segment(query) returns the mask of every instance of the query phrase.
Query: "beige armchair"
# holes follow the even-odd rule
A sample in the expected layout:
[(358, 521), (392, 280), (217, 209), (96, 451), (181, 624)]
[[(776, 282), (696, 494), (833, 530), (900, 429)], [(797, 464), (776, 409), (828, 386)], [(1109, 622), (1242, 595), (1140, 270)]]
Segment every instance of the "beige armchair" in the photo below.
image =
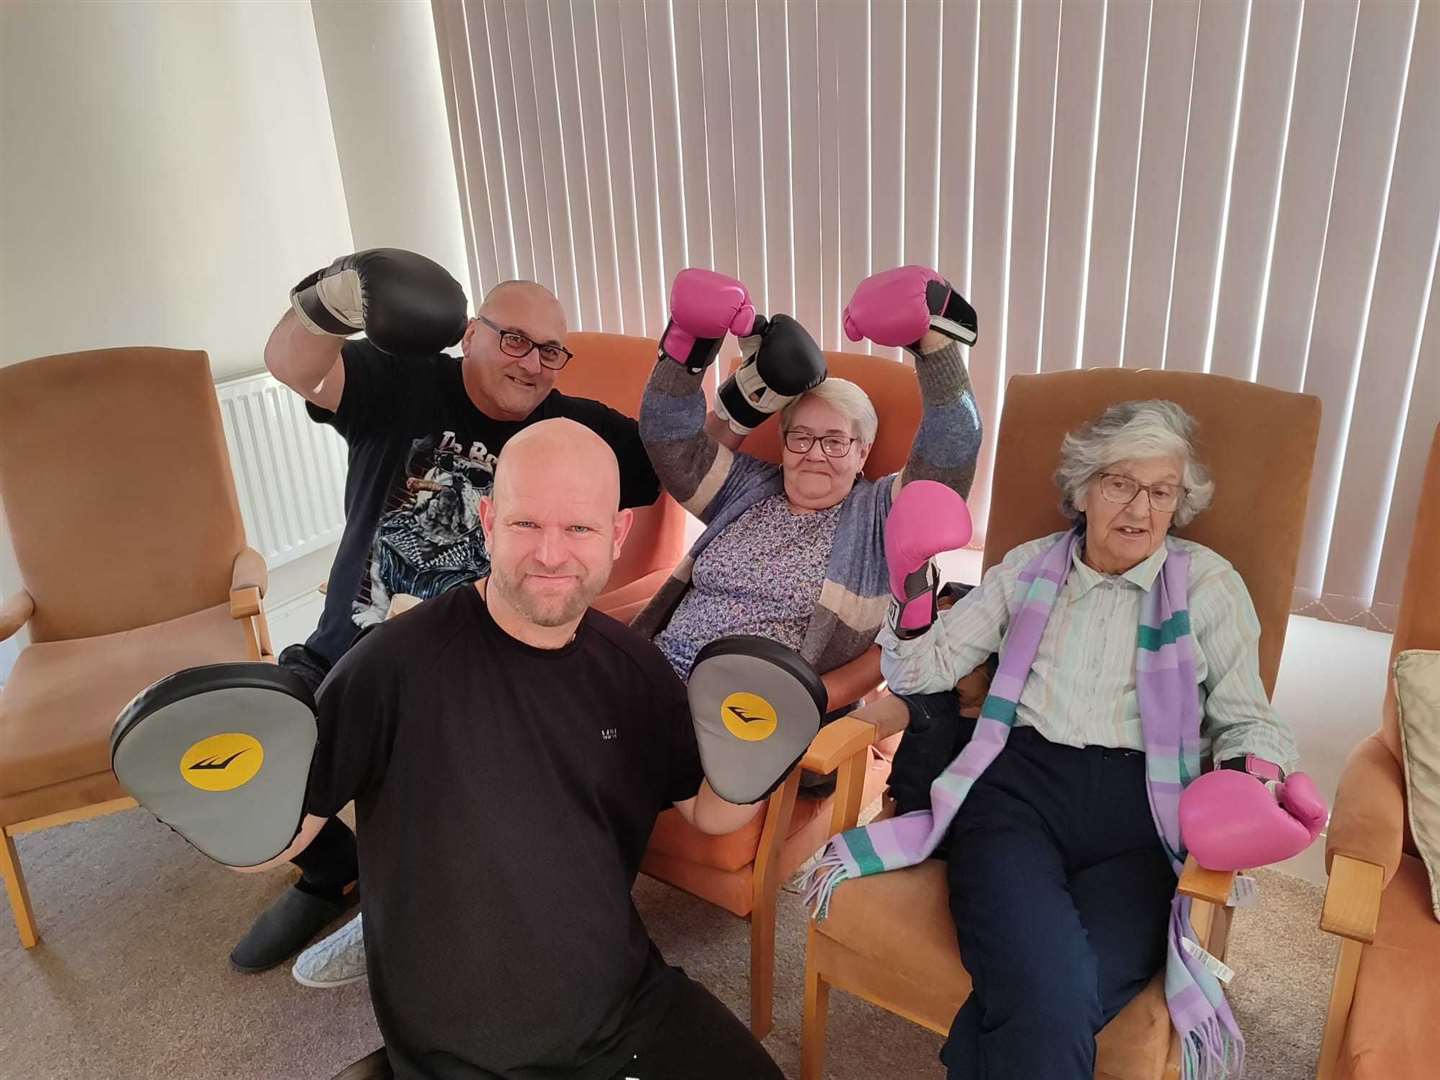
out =
[[(1440, 1068), (1440, 992), (1434, 974), (1440, 962), (1440, 925), (1432, 911), (1428, 877), (1409, 829), (1407, 789), (1392, 677), (1385, 699), (1380, 729), (1354, 748), (1343, 772), (1327, 832), (1328, 881), (1320, 928), (1341, 938), (1333, 982), (1318, 1070), (1319, 1080), (1375, 1080), (1432, 1075)], [(1440, 650), (1440, 431), (1437, 427), (1424, 480), (1390, 660), (1406, 649)]]
[(0, 867), (21, 941), (29, 949), (40, 939), (13, 838), (33, 831), (133, 807), (110, 770), (109, 737), (115, 718), (131, 697), (164, 675), (199, 664), (273, 658), (263, 606), (268, 574), (261, 555), (247, 548), (207, 355), (203, 352), (129, 347), (53, 356), (0, 368), (0, 498), (25, 587), (0, 605), (0, 641), (28, 627), (30, 639), (0, 693)]

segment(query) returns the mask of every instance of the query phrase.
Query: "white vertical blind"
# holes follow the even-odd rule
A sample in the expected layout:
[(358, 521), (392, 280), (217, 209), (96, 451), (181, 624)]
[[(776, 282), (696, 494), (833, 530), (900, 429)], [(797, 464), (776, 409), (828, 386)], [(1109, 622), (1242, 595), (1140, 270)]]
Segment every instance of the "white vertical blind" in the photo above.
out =
[(968, 359), (987, 433), (971, 503), (983, 532), (996, 427), (1007, 377), (1018, 372), (1114, 365), (1208, 371), (1319, 395), (1325, 413), (1295, 602), (1305, 612), (1382, 627), (1394, 616), (1425, 450), (1440, 413), (1440, 318), (1432, 308), (1440, 211), (1440, 4), (1404, 0), (530, 0), (433, 0), (475, 294), (508, 277), (533, 277), (554, 287), (576, 327), (656, 336), (664, 325), (669, 282), (684, 265), (712, 267), (745, 279), (762, 310), (794, 313), (826, 348), (872, 349), (843, 339), (840, 312), (857, 282), (901, 261), (936, 265), (974, 302), (982, 337)]

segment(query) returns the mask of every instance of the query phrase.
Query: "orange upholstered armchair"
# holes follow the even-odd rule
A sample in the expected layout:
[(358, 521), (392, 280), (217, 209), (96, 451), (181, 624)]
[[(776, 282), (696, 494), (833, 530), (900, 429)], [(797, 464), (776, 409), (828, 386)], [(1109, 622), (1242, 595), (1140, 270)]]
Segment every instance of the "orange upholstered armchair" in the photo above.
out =
[[(1267, 693), (1272, 691), (1284, 639), (1320, 415), (1319, 400), (1212, 375), (1115, 369), (1018, 376), (1010, 380), (1000, 425), (984, 560), (987, 569), (1018, 544), (1067, 527), (1052, 478), (1063, 434), (1114, 402), (1165, 397), (1181, 404), (1199, 419), (1199, 455), (1215, 474), (1216, 490), (1213, 505), (1182, 532), (1231, 560), (1246, 582), (1261, 622), (1260, 670)], [(835, 891), (826, 920), (809, 924), (801, 1077), (816, 1080), (823, 1074), (826, 1015), (830, 987), (843, 989), (944, 1035), (972, 988), (956, 943), (943, 862), (930, 860), (920, 866), (847, 882)], [(1159, 974), (1099, 1035), (1096, 1076), (1111, 1080), (1149, 1080), (1178, 1076), (1178, 1041), (1171, 1030), (1163, 992), (1163, 976)], [(1191, 862), (1179, 887), (1197, 900), (1192, 918), (1198, 935), (1216, 955), (1223, 955), (1232, 875), (1202, 871)], [(903, 701), (888, 696), (855, 714), (874, 725), (878, 738), (903, 729), (909, 719)]]
[[(872, 742), (872, 728), (848, 716), (823, 728), (801, 763), (812, 772), (829, 773), (843, 762), (855, 781), (845, 798), (797, 799), (801, 771), (795, 770), (770, 798), (765, 812), (746, 828), (725, 837), (706, 836), (683, 821), (674, 810), (661, 814), (641, 868), (645, 873), (693, 893), (751, 921), (751, 1029), (761, 1038), (772, 1024), (775, 903), (779, 885), (866, 803), (881, 794), (889, 763), (863, 752)], [(873, 480), (903, 468), (920, 421), (921, 399), (913, 368), (884, 358), (860, 354), (827, 352), (830, 374), (855, 381), (871, 398), (882, 420), (864, 473)], [(831, 710), (859, 701), (880, 690), (879, 649), (873, 645), (863, 656), (823, 676)], [(743, 442), (742, 451), (772, 462), (780, 462), (778, 422), (762, 425)], [(731, 360), (726, 373), (739, 362)]]
[[(1320, 1080), (1372, 1080), (1433, 1075), (1440, 1056), (1440, 991), (1434, 974), (1440, 963), (1440, 924), (1433, 915), (1428, 877), (1411, 835), (1406, 777), (1393, 678), (1385, 698), (1381, 727), (1353, 749), (1341, 778), (1327, 833), (1328, 884), (1320, 926), (1341, 939), (1319, 1064)], [(1391, 655), (1408, 650), (1440, 650), (1440, 431), (1437, 427), (1424, 480)]]
[(28, 626), (31, 635), (0, 695), (0, 866), (22, 944), (32, 948), (39, 938), (13, 838), (24, 833), (133, 806), (110, 770), (109, 737), (115, 718), (131, 697), (161, 677), (186, 667), (223, 661), (273, 659), (262, 602), (268, 580), (264, 560), (246, 544), (207, 355), (198, 351), (129, 347), (46, 357), (0, 369), (0, 494), (25, 588), (0, 606), (0, 641)]
[[(611, 574), (607, 590), (595, 602), (594, 607), (626, 623), (642, 609), (670, 574), (685, 552), (685, 511), (663, 491), (653, 506), (636, 508), (631, 532)], [(609, 333), (579, 332), (567, 336), (566, 343), (576, 356), (560, 373), (555, 386), (565, 394), (599, 400), (627, 416), (638, 417), (646, 382), (655, 363), (658, 348), (654, 339)]]

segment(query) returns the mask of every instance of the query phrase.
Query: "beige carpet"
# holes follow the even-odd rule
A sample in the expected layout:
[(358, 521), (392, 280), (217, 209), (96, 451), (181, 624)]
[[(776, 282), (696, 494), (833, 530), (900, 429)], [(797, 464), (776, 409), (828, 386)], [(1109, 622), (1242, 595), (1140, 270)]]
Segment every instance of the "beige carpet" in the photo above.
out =
[[(0, 1077), (129, 1080), (133, 1078), (326, 1078), (379, 1044), (364, 983), (336, 991), (304, 990), (282, 968), (258, 977), (234, 974), (224, 962), (230, 946), (288, 879), (283, 873), (245, 877), (210, 864), (143, 812), (135, 811), (18, 838), (44, 941), (31, 953), (20, 949), (8, 917), (0, 918)], [(1262, 906), (1242, 914), (1229, 959), (1239, 972), (1232, 996), (1249, 1039), (1252, 1080), (1300, 1080), (1312, 1077), (1334, 952), (1316, 928), (1321, 891), (1296, 879), (1264, 874)], [(664, 885), (643, 878), (636, 890), (640, 909), (666, 957), (707, 985), (744, 1018), (747, 1008), (748, 924)], [(940, 1077), (937, 1036), (839, 992), (831, 995), (829, 1075), (846, 1080), (901, 1080)], [(781, 893), (775, 1029), (766, 1044), (789, 1076), (798, 1076), (804, 940), (803, 912), (795, 896)]]

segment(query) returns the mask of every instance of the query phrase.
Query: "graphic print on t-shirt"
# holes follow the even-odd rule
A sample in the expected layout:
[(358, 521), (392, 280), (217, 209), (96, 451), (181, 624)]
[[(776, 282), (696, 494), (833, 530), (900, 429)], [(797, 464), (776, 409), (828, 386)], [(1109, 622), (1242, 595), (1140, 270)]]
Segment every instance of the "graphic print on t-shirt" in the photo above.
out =
[(496, 456), (478, 439), (466, 447), (457, 440), (453, 431), (446, 431), (438, 438), (431, 436), (413, 441), (400, 482), (392, 488), (378, 525), (366, 574), (351, 610), (355, 625), (365, 627), (383, 622), (394, 594), (403, 592), (426, 600), (455, 586), (473, 581), (488, 573), (489, 562), (479, 518), (479, 498), (492, 490)]

